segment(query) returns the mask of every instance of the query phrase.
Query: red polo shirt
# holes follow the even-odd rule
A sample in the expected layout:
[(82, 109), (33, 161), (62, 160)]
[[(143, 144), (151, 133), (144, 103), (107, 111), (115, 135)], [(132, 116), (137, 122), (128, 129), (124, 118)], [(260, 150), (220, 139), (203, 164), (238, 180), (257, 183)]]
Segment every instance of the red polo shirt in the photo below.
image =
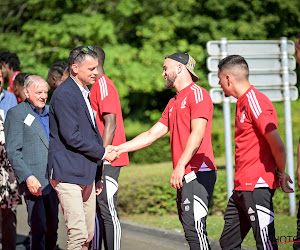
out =
[(191, 120), (198, 118), (203, 118), (207, 120), (207, 125), (201, 145), (186, 167), (185, 174), (195, 171), (196, 174), (199, 171), (207, 171), (216, 170), (211, 141), (211, 129), (213, 113), (213, 103), (207, 91), (194, 83), (191, 83), (190, 85), (178, 92), (176, 96), (170, 100), (159, 121), (166, 126), (167, 126), (170, 132), (170, 138), (173, 166), (175, 168), (184, 150), (191, 131)]
[[(96, 81), (93, 85), (90, 91), (90, 99), (92, 108), (96, 113), (96, 122), (101, 136), (103, 136), (104, 126), (105, 126), (104, 122), (103, 113), (111, 113), (116, 114), (116, 125), (117, 125), (112, 143), (112, 145), (116, 146), (126, 142), (125, 132), (124, 128), (123, 121), (121, 106), (119, 96), (116, 88), (114, 84), (106, 75), (101, 75)], [(115, 166), (124, 166), (129, 165), (129, 160), (128, 153), (122, 153), (119, 158), (110, 165)]]
[[(13, 87), (13, 82), (16, 76), (16, 75), (20, 73), (20, 71), (16, 71), (13, 75), (9, 80), (9, 85), (7, 90), (12, 93), (14, 94)], [(19, 104), (21, 102), (21, 98), (19, 97), (17, 97), (17, 100)]]
[(279, 182), (275, 173), (276, 167), (275, 161), (269, 145), (264, 136), (268, 132), (270, 132), (277, 128), (277, 113), (271, 101), (262, 93), (258, 91), (252, 86), (237, 100), (236, 108), (235, 129), (235, 140), (236, 146), (235, 151), (235, 172), (234, 189), (242, 191), (252, 191), (255, 187), (266, 186), (272, 189), (279, 188)]

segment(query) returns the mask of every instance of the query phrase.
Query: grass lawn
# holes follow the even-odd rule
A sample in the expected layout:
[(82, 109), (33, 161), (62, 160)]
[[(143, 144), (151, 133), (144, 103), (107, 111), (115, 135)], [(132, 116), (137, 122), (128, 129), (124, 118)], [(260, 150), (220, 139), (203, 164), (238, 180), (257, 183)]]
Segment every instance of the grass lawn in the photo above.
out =
[[(166, 162), (166, 163), (139, 165), (132, 165), (128, 167), (124, 167), (121, 171), (119, 182), (120, 187), (118, 196), (119, 198), (124, 197), (129, 190), (122, 189), (122, 187), (129, 183), (132, 185), (136, 185), (138, 183), (143, 183), (145, 186), (155, 182), (162, 183), (169, 183), (171, 173), (172, 173), (172, 162)], [(132, 214), (120, 213), (120, 219), (170, 230), (183, 231), (182, 227), (177, 215), (173, 214), (156, 215), (142, 214)], [(276, 213), (276, 204), (274, 204), (275, 208), (275, 219), (276, 237), (281, 237), (281, 241), (287, 241), (290, 239), (287, 237), (296, 235), (296, 217), (289, 217), (289, 216)], [(217, 215), (210, 215), (207, 220), (207, 227), (209, 238), (219, 240), (223, 228), (224, 222), (222, 213), (218, 213)], [(250, 231), (243, 243), (244, 246), (250, 246), (255, 248), (255, 242), (253, 238), (252, 231)], [(223, 184), (226, 181), (224, 168), (218, 171), (217, 185)], [(283, 243), (279, 245), (279, 249), (292, 249), (292, 243)], [(216, 159), (217, 166), (221, 166), (225, 159)], [(136, 190), (137, 196), (138, 197), (139, 190)], [(174, 196), (174, 204), (174, 208), (176, 205)], [(214, 208), (210, 208), (211, 212)]]
[[(129, 221), (137, 223), (160, 228), (170, 230), (174, 230), (178, 232), (183, 232), (182, 227), (177, 215), (169, 215), (159, 216), (143, 214), (141, 215), (124, 215), (120, 216), (121, 220)], [(290, 240), (292, 240), (292, 236), (296, 236), (296, 217), (291, 217), (284, 215), (275, 215), (275, 219), (276, 237), (281, 237), (281, 241), (289, 241), (288, 237), (291, 236)], [(215, 215), (210, 215), (207, 220), (207, 229), (209, 238), (212, 239), (218, 240), (222, 232), (223, 227), (224, 223), (223, 216)], [(255, 248), (256, 247), (252, 231), (249, 232), (243, 243), (243, 246), (249, 246)], [(279, 243), (279, 249), (292, 249), (292, 243)]]

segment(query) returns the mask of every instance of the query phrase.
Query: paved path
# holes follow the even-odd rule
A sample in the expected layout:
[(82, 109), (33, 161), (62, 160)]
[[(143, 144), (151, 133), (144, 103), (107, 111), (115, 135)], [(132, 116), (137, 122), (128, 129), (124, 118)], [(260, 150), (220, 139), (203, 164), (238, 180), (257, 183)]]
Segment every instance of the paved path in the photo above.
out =
[[(27, 223), (27, 212), (25, 203), (23, 198), (23, 204), (17, 207), (17, 225), (18, 243), (21, 243), (25, 239), (28, 234), (29, 230), (29, 227)], [(60, 208), (59, 213), (59, 218), (58, 239), (58, 245), (60, 249), (66, 249), (67, 233), (66, 227), (65, 227), (63, 215)], [(22, 250), (27, 249), (21, 244), (17, 245), (17, 250)]]
[[(183, 233), (180, 233), (156, 228), (137, 224), (135, 223), (122, 221), (122, 233), (121, 250), (146, 250), (150, 249), (159, 250), (188, 250), (189, 248), (184, 237)], [(18, 243), (17, 250), (26, 250), (26, 247), (22, 243), (28, 234), (29, 230), (27, 223), (27, 213), (26, 208), (23, 201), (23, 205), (18, 206), (17, 219), (17, 223)], [(59, 214), (58, 244), (59, 249), (66, 249), (67, 231), (64, 222), (63, 215), (60, 209)], [(210, 240), (211, 250), (220, 250), (219, 243), (215, 240)], [(249, 248), (244, 248), (243, 246), (242, 250), (252, 250)]]

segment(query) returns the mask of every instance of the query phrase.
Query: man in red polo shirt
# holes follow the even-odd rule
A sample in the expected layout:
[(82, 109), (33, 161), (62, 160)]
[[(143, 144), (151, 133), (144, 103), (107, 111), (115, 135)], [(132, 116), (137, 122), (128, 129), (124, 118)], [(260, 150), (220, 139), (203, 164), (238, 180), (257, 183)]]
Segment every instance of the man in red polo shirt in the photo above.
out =
[[(111, 145), (117, 145), (126, 142), (121, 106), (119, 96), (116, 88), (113, 82), (105, 75), (103, 67), (105, 58), (105, 52), (97, 46), (92, 46), (98, 57), (98, 78), (91, 88), (90, 95), (90, 99), (93, 110), (96, 112), (96, 122), (100, 133), (103, 139), (103, 143), (104, 147)], [(102, 192), (97, 197), (97, 213), (100, 214), (103, 222), (104, 238), (105, 250), (116, 250), (120, 249), (121, 231), (121, 227), (117, 212), (117, 203), (118, 179), (121, 167), (129, 165), (129, 160), (128, 153), (121, 155), (114, 163), (104, 162), (103, 173), (102, 172), (103, 180)], [(101, 235), (101, 232), (95, 232), (95, 234), (93, 242), (93, 249), (101, 249), (101, 237), (95, 238), (96, 235)], [(96, 230), (98, 229), (102, 226), (96, 226)], [(100, 218), (99, 223), (101, 224)]]
[(179, 217), (184, 229), (186, 238), (191, 249), (210, 249), (209, 243), (207, 239), (206, 222), (209, 204), (211, 199), (216, 179), (216, 169), (211, 142), (211, 127), (214, 107), (211, 99), (207, 91), (196, 84), (198, 77), (194, 72), (195, 60), (189, 55), (185, 53), (175, 53), (166, 57), (164, 62), (162, 75), (165, 79), (165, 86), (170, 89), (174, 87), (177, 91), (176, 96), (170, 100), (159, 121), (149, 130), (139, 135), (127, 143), (112, 148), (121, 153), (134, 151), (148, 146), (166, 134), (170, 131), (170, 138), (173, 166), (174, 169), (170, 181), (171, 186), (177, 189), (177, 205)]
[[(235, 123), (235, 172), (234, 189), (233, 194), (229, 200), (224, 217), (225, 223), (220, 242), (222, 249), (240, 249), (241, 244), (251, 227), (256, 241), (257, 249), (278, 249), (275, 239), (274, 214), (272, 198), (276, 189), (281, 185), (283, 191), (289, 193), (293, 191), (286, 182), (292, 182), (290, 178), (285, 172), (286, 155), (284, 145), (277, 131), (277, 113), (271, 101), (263, 94), (250, 85), (248, 78), (249, 72), (248, 65), (243, 57), (236, 55), (232, 55), (223, 59), (218, 65), (219, 69), (218, 75), (220, 84), (226, 96), (232, 96), (237, 98)], [(276, 171), (281, 178), (280, 183)]]

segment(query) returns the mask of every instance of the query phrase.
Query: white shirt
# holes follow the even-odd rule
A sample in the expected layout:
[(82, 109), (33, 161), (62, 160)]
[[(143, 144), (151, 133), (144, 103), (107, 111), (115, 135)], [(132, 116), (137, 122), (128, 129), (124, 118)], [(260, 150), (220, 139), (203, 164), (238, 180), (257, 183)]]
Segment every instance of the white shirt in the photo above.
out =
[[(83, 96), (86, 104), (88, 108), (91, 119), (95, 128), (96, 124), (95, 126), (95, 120), (93, 111), (91, 105), (91, 104), (88, 98), (90, 92), (88, 88), (87, 89), (86, 84), (84, 87), (77, 83), (77, 82), (71, 75), (70, 77), (72, 78), (79, 88), (80, 89)], [(106, 147), (105, 150), (104, 154), (102, 158), (103, 161), (107, 153)]]
[(90, 92), (88, 88), (86, 87), (88, 86), (84, 86), (84, 87), (77, 83), (75, 79), (71, 76), (71, 77), (75, 82), (81, 91), (82, 94), (84, 98), (86, 104), (89, 111), (90, 117), (93, 123), (93, 124), (95, 128), (95, 121), (94, 114), (92, 109), (91, 104), (88, 97)]

